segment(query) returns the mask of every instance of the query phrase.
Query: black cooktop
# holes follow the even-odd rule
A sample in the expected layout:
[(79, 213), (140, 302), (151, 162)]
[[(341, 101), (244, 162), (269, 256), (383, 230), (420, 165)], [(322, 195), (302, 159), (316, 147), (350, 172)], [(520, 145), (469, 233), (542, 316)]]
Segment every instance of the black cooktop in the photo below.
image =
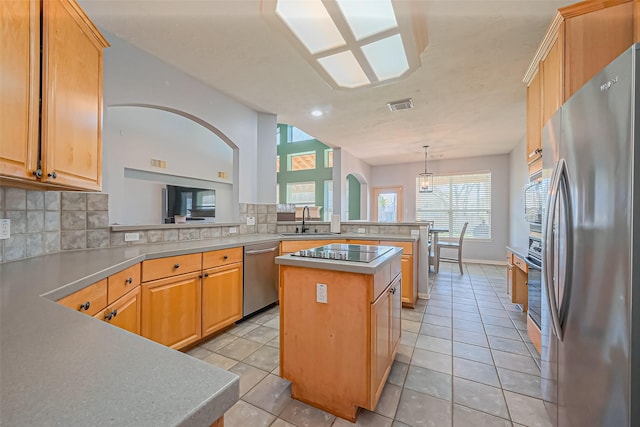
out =
[(302, 250), (292, 253), (292, 256), (316, 258), (356, 262), (361, 262), (368, 263), (383, 255), (393, 249), (393, 247), (387, 246), (361, 245), (334, 243), (306, 250)]

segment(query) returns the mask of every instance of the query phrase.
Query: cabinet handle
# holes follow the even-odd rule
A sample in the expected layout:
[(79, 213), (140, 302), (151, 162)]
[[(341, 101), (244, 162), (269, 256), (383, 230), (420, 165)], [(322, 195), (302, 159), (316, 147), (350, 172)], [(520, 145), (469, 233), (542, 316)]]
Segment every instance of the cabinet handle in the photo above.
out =
[(124, 281), (126, 282), (124, 283), (128, 284), (132, 284), (133, 280), (132, 277), (130, 277)]
[(395, 294), (396, 290), (396, 288), (394, 287), (392, 289), (391, 287), (389, 291), (391, 294)]
[(536, 148), (535, 153), (538, 154), (542, 153), (542, 149), (540, 148)]
[(117, 316), (117, 309), (114, 309), (114, 310), (106, 314), (104, 318), (105, 318), (105, 320), (109, 321), (113, 318)]
[(50, 178), (55, 179), (57, 178), (57, 175), (55, 171), (50, 172), (52, 173), (48, 173), (48, 177), (52, 177)]
[(181, 266), (179, 265), (181, 264), (177, 263), (174, 265), (174, 269), (177, 269)]
[(32, 172), (32, 174), (38, 178), (42, 178), (43, 174), (42, 170), (40, 169), (38, 169)]
[(86, 301), (85, 303), (79, 305), (79, 311), (85, 310), (85, 311), (89, 309), (90, 307), (90, 301)]

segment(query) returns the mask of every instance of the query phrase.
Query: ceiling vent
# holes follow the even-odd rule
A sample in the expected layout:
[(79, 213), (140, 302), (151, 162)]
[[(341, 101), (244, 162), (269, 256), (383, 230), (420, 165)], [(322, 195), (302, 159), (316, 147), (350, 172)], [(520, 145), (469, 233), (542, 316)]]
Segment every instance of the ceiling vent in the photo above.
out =
[(390, 111), (394, 112), (396, 111), (412, 109), (413, 107), (413, 103), (411, 98), (407, 98), (407, 99), (400, 100), (387, 103), (388, 107), (389, 107)]

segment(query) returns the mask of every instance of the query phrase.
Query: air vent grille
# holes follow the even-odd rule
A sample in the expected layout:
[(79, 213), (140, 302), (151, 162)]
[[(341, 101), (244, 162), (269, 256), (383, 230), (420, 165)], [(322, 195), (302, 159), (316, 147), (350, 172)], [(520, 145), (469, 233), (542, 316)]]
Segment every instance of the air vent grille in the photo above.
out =
[(407, 98), (402, 100), (394, 101), (387, 103), (387, 104), (389, 108), (392, 112), (403, 110), (412, 109), (413, 107), (413, 102), (411, 98)]

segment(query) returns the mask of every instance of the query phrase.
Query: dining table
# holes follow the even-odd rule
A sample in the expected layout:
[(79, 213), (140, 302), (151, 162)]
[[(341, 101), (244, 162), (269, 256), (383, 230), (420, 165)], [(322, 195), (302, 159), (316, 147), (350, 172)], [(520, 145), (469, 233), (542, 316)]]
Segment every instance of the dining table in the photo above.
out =
[(429, 261), (430, 265), (433, 265), (435, 273), (438, 273), (439, 260), (439, 256), (437, 248), (439, 235), (441, 233), (448, 233), (450, 229), (442, 227), (429, 227), (429, 232), (432, 236), (431, 240), (432, 244), (433, 251), (433, 255), (429, 254)]

